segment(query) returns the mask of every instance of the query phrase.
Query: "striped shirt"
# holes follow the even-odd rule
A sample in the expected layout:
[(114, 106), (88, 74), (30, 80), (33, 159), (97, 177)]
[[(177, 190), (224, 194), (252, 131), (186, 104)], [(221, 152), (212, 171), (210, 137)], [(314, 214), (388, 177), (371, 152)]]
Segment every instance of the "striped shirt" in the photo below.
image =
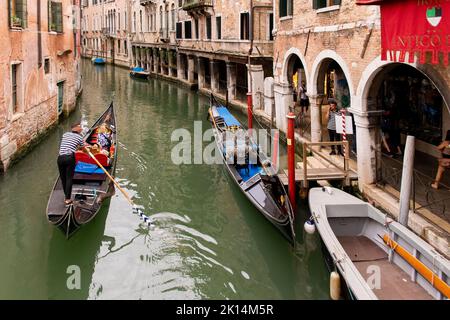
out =
[(327, 124), (327, 129), (336, 131), (336, 121), (335, 117), (340, 115), (340, 113), (335, 111), (331, 111), (331, 109), (329, 113), (328, 126)]
[(79, 146), (83, 146), (83, 139), (81, 135), (77, 133), (71, 132), (67, 132), (63, 134), (60, 147), (59, 154), (60, 155), (70, 155), (74, 153), (78, 148)]

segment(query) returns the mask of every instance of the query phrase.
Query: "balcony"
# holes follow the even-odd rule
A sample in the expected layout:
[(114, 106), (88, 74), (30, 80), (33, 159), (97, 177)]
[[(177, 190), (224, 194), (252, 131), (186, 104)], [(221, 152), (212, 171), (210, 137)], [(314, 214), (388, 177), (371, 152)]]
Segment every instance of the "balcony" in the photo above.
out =
[(157, 0), (140, 0), (140, 5), (144, 6), (149, 5), (156, 4), (157, 2)]
[(201, 15), (210, 15), (212, 14), (213, 0), (185, 0), (182, 7), (183, 9), (184, 10), (188, 12), (188, 14), (196, 16)]

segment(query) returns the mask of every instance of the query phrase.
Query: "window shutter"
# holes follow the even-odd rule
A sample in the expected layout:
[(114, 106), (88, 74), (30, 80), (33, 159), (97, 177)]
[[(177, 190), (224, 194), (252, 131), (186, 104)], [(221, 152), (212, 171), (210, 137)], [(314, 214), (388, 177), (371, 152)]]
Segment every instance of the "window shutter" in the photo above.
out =
[(27, 28), (27, 0), (22, 0), (23, 2), (23, 13), (22, 26), (23, 28)]
[(48, 29), (49, 31), (53, 31), (51, 27), (52, 23), (52, 1), (48, 1)]
[(62, 10), (62, 3), (54, 3), (54, 4), (56, 8), (55, 13), (56, 11), (56, 17), (55, 21), (56, 27), (56, 31), (61, 33), (62, 31), (63, 33), (63, 27)]
[(12, 13), (11, 15), (12, 6), (11, 1), (13, 0), (8, 0), (8, 26), (11, 27), (12, 25)]
[[(279, 8), (280, 6), (279, 12), (279, 16), (282, 17), (287, 16), (287, 0), (280, 0), (279, 3)], [(317, 0), (312, 0), (315, 1)]]
[(319, 5), (318, 2), (320, 1), (316, 0), (313, 0), (313, 9), (318, 9), (319, 8), (318, 5)]

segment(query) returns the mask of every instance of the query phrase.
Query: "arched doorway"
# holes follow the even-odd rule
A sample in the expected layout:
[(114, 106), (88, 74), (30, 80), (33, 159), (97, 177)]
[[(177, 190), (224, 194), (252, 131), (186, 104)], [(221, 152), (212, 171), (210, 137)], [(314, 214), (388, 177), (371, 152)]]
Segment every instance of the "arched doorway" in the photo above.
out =
[[(349, 83), (346, 75), (340, 64), (335, 60), (331, 58), (325, 58), (320, 63), (316, 72), (317, 76), (315, 85), (319, 99), (317, 101), (319, 111), (319, 115), (312, 120), (319, 123), (313, 123), (312, 125), (313, 129), (319, 137), (311, 140), (316, 141), (338, 141), (342, 140), (341, 134), (329, 130), (328, 127), (329, 117), (327, 117), (330, 106), (328, 102), (332, 99), (336, 101), (337, 105), (337, 112), (350, 108), (351, 104), (351, 97)], [(349, 142), (354, 156), (356, 153), (356, 134), (346, 134), (346, 137)], [(355, 133), (355, 125), (353, 120), (352, 122), (353, 132)]]
[[(367, 105), (363, 106), (368, 111), (378, 111), (382, 113), (378, 131), (376, 145), (380, 146), (377, 152), (376, 180), (379, 185), (384, 186), (386, 190), (396, 192), (400, 191), (403, 160), (403, 150), (406, 137), (410, 135), (415, 137), (415, 149), (413, 191), (415, 202), (450, 222), (450, 217), (447, 212), (450, 205), (450, 200), (447, 195), (450, 188), (450, 173), (445, 173), (441, 181), (440, 190), (431, 189), (431, 183), (435, 178), (438, 165), (437, 158), (441, 157), (440, 151), (436, 148), (444, 139), (448, 130), (450, 130), (450, 115), (448, 103), (445, 98), (449, 96), (448, 88), (438, 74), (429, 74), (411, 65), (400, 63), (389, 63), (376, 70), (376, 74), (367, 89)], [(420, 65), (419, 68), (427, 68)]]
[(286, 60), (285, 67), (285, 81), (289, 84), (293, 102), (290, 110), (296, 114), (296, 129), (302, 136), (306, 136), (309, 140), (310, 136), (309, 130), (310, 126), (309, 99), (305, 101), (307, 90), (307, 77), (303, 63), (300, 58), (296, 53), (291, 53)]

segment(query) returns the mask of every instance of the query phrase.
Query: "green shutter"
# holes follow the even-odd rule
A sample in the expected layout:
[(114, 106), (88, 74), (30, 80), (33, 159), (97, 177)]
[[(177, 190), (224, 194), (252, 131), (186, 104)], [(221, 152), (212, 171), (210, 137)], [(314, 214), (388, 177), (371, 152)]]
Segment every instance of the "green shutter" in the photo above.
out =
[(22, 26), (23, 28), (27, 28), (27, 0), (22, 0), (23, 2), (23, 6), (22, 4), (23, 11)]
[(318, 9), (318, 5), (319, 3), (318, 2), (320, 1), (316, 0), (313, 0), (313, 9)]
[(285, 0), (280, 0), (279, 3), (279, 15), (280, 17), (284, 17), (287, 16), (287, 1)]
[(10, 28), (12, 25), (12, 16), (11, 12), (12, 8), (11, 3), (12, 0), (8, 0), (8, 18), (9, 24), (8, 24)]
[(63, 32), (63, 25), (62, 8), (62, 3), (55, 3), (56, 7), (57, 17), (56, 22), (57, 32)]

